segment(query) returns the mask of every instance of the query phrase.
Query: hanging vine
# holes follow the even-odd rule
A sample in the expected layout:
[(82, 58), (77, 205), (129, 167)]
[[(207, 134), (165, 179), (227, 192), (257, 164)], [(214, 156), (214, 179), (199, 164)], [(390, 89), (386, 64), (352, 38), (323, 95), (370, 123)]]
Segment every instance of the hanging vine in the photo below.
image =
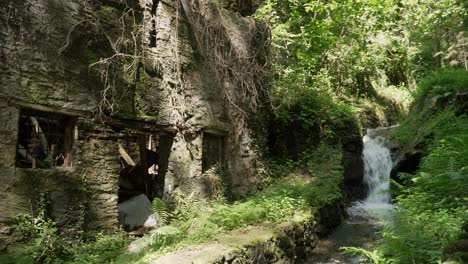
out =
[[(96, 113), (95, 117), (104, 122), (116, 113), (116, 109), (120, 107), (119, 102), (119, 98), (127, 98), (131, 91), (120, 86), (128, 82), (130, 86), (134, 86), (136, 82), (138, 69), (142, 56), (143, 58), (142, 40), (146, 30), (145, 17), (140, 16), (141, 12), (125, 0), (120, 2), (119, 8), (110, 7), (103, 5), (95, 6), (90, 1), (83, 4), (84, 14), (99, 14), (97, 15), (87, 15), (87, 18), (80, 21), (72, 26), (69, 31), (62, 47), (58, 49), (58, 54), (61, 55), (66, 51), (74, 40), (72, 35), (79, 26), (86, 27), (88, 31), (92, 32), (93, 37), (89, 40), (88, 45), (94, 42), (99, 47), (94, 47), (101, 50), (105, 48), (105, 56), (96, 57), (89, 65), (89, 70), (97, 74), (101, 80), (102, 88), (97, 105)], [(112, 24), (116, 22), (120, 25), (116, 31)], [(86, 49), (92, 49), (90, 46)]]
[(256, 112), (259, 104), (263, 96), (268, 94), (267, 86), (264, 81), (269, 67), (269, 59), (270, 35), (269, 27), (252, 19), (248, 21), (249, 28), (243, 32), (249, 37), (246, 47), (232, 39), (233, 33), (229, 31), (229, 26), (223, 18), (223, 10), (215, 4), (207, 0), (182, 0), (182, 5), (193, 31), (198, 50), (203, 58), (214, 71), (217, 84), (223, 91), (223, 96), (228, 105), (228, 113), (235, 128), (233, 130), (239, 136), (246, 121), (247, 112)]

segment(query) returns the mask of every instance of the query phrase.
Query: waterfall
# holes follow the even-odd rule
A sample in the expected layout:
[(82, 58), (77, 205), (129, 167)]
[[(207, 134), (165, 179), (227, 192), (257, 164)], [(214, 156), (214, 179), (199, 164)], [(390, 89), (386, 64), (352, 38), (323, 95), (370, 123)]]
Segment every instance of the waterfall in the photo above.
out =
[(364, 163), (364, 180), (368, 187), (368, 195), (364, 203), (365, 207), (372, 209), (388, 208), (392, 207), (391, 203), (391, 197), (389, 192), (390, 186), (390, 173), (393, 165), (390, 150), (385, 145), (384, 138), (375, 134), (379, 130), (369, 129), (368, 128), (367, 135), (364, 136), (363, 141), (364, 146), (362, 155)]

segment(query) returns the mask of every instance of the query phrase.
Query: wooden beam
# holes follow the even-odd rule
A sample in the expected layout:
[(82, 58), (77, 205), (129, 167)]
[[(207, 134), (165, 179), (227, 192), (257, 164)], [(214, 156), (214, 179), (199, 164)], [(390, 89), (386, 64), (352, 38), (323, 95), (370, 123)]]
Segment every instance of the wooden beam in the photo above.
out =
[(119, 152), (122, 157), (128, 165), (135, 166), (136, 164), (130, 156), (125, 150), (121, 144), (117, 145), (119, 146)]
[(70, 116), (79, 117), (87, 117), (91, 116), (91, 113), (83, 111), (73, 110), (55, 106), (49, 106), (21, 101), (16, 100), (12, 101), (9, 102), (10, 105), (19, 107), (20, 108), (25, 108), (34, 110), (38, 111), (54, 113), (62, 114)]
[(136, 137), (134, 134), (126, 133), (115, 133), (108, 131), (97, 131), (83, 130), (79, 130), (78, 135), (79, 133), (79, 138), (91, 138), (108, 140), (129, 139), (136, 139)]
[(161, 125), (154, 122), (120, 118), (113, 118), (106, 123), (113, 125), (123, 128), (140, 132), (144, 133), (163, 134), (171, 134), (176, 132), (178, 130), (174, 127), (169, 125)]
[(35, 131), (38, 135), (41, 141), (42, 147), (43, 152), (48, 153), (50, 156), (49, 149), (49, 145), (45, 136), (44, 132), (43, 132), (41, 127), (40, 127), (39, 123), (35, 117), (31, 116), (29, 118), (32, 123), (35, 127)]
[[(156, 123), (156, 121), (148, 121), (136, 120), (124, 118), (112, 117), (105, 121), (105, 124), (112, 125), (142, 133), (163, 134), (170, 134), (175, 133), (177, 129), (173, 126), (169, 125), (161, 125)], [(60, 114), (76, 117), (89, 118), (95, 117), (92, 112), (83, 111), (55, 106), (46, 105), (27, 102), (18, 99), (10, 98), (8, 101), (10, 105), (22, 108), (45, 112)]]
[(215, 135), (220, 136), (225, 136), (230, 132), (226, 129), (227, 130), (217, 129), (206, 128), (202, 129), (202, 132)]

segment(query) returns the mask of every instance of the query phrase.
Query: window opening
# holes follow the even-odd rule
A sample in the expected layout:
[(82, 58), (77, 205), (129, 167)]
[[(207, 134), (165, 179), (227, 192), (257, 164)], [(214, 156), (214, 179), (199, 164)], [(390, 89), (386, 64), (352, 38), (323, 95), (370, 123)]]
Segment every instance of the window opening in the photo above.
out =
[(212, 168), (216, 166), (223, 167), (225, 162), (224, 157), (224, 143), (225, 139), (224, 136), (207, 133), (205, 132), (203, 136), (203, 144), (202, 167), (202, 171), (203, 173)]
[(43, 168), (70, 167), (72, 162), (71, 157), (72, 146), (74, 138), (75, 123), (75, 119), (65, 115), (23, 109), (20, 116), (19, 125), (16, 166), (22, 168)]
[(157, 13), (157, 9), (159, 5), (160, 0), (154, 0), (153, 3), (151, 13), (151, 22), (150, 41), (149, 46), (154, 48), (156, 47), (157, 35), (156, 19)]

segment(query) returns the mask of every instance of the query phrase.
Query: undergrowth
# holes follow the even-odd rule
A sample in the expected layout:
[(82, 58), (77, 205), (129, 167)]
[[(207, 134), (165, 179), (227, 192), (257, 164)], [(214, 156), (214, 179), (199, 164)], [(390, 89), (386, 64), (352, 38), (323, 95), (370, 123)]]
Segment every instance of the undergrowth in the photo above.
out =
[(453, 111), (446, 110), (434, 116), (436, 118), (428, 123), (434, 123), (432, 132), (433, 138), (416, 174), (409, 176), (409, 183), (406, 192), (397, 197), (397, 208), (393, 219), (385, 228), (380, 250), (391, 259), (396, 259), (397, 263), (439, 263), (443, 258), (443, 249), (450, 242), (456, 240), (460, 233), (463, 222), (468, 221), (467, 200), (466, 191), (468, 187), (468, 142), (468, 119), (465, 115), (456, 116)]
[(58, 229), (55, 222), (47, 215), (46, 209), (46, 203), (41, 195), (41, 205), (36, 216), (29, 214), (18, 214), (12, 220), (13, 226), (23, 245), (17, 248), (11, 253), (0, 255), (0, 263), (5, 264), (60, 263), (109, 263), (126, 248), (128, 244), (132, 239), (124, 232), (119, 230), (112, 233), (92, 232), (83, 232), (80, 239), (67, 239)]
[(153, 207), (160, 226), (144, 237), (134, 242), (140, 250), (136, 253), (124, 252), (132, 238), (122, 231), (118, 231), (112, 234), (96, 233), (83, 233), (79, 241), (70, 242), (63, 239), (55, 224), (44, 211), (35, 217), (28, 215), (18, 215), (15, 219), (16, 231), (25, 237), (25, 246), (7, 255), (0, 257), (0, 263), (124, 263), (149, 260), (144, 256), (151, 257), (192, 245), (209, 241), (221, 233), (253, 225), (275, 224), (287, 221), (297, 214), (312, 214), (314, 209), (334, 202), (341, 197), (340, 185), (342, 177), (341, 156), (341, 149), (322, 144), (316, 150), (304, 153), (302, 158), (293, 162), (286, 160), (276, 162), (275, 170), (271, 172), (269, 187), (243, 200), (230, 203), (226, 199), (206, 200), (179, 194), (175, 195), (176, 209), (170, 213), (165, 203), (159, 199), (153, 200)]
[[(244, 200), (231, 203), (220, 200), (213, 202), (180, 195), (176, 196), (176, 209), (171, 215), (170, 223), (155, 230), (148, 236), (138, 241), (141, 251), (133, 255), (134, 259), (142, 259), (141, 255), (153, 256), (158, 255), (181, 248), (209, 241), (216, 235), (221, 233), (251, 225), (266, 223), (279, 223), (288, 220), (298, 213), (312, 213), (314, 207), (319, 207), (333, 202), (341, 197), (340, 185), (342, 176), (341, 163), (341, 153), (340, 149), (322, 145), (316, 151), (304, 154), (303, 159), (294, 162), (284, 161), (282, 166), (278, 161), (276, 168), (280, 168), (278, 172), (272, 173), (270, 185), (264, 190)], [(290, 173), (295, 170), (307, 171), (308, 176), (291, 175), (285, 178), (286, 174)], [(120, 259), (132, 258), (131, 254), (126, 254)]]
[[(464, 110), (466, 102), (459, 100), (460, 94), (466, 93), (468, 86), (467, 72), (445, 70), (435, 73), (422, 82), (415, 96), (416, 100), (413, 104), (411, 112), (393, 134), (392, 138), (402, 146), (404, 151), (410, 152), (424, 144), (424, 155), (417, 171), (413, 174), (403, 173), (398, 175), (404, 184), (400, 186), (398, 195), (395, 199), (396, 207), (391, 219), (387, 219), (384, 229), (382, 233), (383, 237), (375, 251), (364, 253), (372, 263), (440, 263), (448, 258), (463, 263), (468, 259), (460, 259), (449, 254), (444, 254), (444, 250), (461, 237), (463, 224), (468, 222), (468, 198), (466, 192), (468, 188), (468, 118)], [(345, 252), (352, 253), (363, 252), (362, 249), (344, 248)]]

